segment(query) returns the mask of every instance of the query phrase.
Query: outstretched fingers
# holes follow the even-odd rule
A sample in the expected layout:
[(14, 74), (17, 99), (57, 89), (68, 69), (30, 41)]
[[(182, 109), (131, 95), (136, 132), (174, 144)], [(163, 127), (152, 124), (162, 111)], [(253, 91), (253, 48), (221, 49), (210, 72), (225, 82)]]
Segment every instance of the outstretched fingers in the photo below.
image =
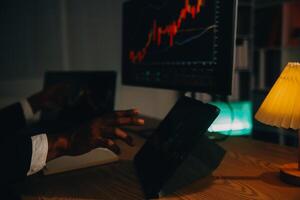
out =
[(138, 116), (139, 112), (137, 109), (129, 109), (131, 110), (116, 111), (110, 114), (104, 116), (104, 118), (103, 118), (107, 126), (122, 126), (133, 125), (137, 126), (144, 125), (144, 119)]
[(112, 122), (113, 124), (111, 125), (119, 126), (134, 125), (141, 126), (139, 125), (144, 125), (144, 119), (137, 117), (121, 117), (116, 119)]
[(109, 127), (104, 130), (103, 129), (102, 137), (105, 138), (113, 140), (115, 139), (119, 139), (123, 141), (127, 144), (131, 146), (134, 146), (133, 140), (131, 136), (126, 133), (126, 132), (119, 128)]
[(140, 114), (138, 109), (131, 109), (127, 110), (115, 111), (114, 114), (116, 118), (121, 117), (135, 116), (139, 114)]

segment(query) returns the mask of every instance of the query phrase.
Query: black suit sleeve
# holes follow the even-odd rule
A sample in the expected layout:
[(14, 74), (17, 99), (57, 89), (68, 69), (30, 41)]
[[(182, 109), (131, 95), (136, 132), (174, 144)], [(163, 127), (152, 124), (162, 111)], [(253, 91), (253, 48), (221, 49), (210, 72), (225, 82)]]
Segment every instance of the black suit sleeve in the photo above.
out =
[(26, 176), (31, 164), (32, 148), (32, 143), (30, 135), (24, 135), (20, 134), (20, 130), (26, 128), (26, 123), (24, 115), (23, 110), (20, 103), (16, 103), (11, 105), (0, 110), (0, 156), (1, 160), (0, 169), (0, 184), (8, 184), (16, 181)]
[(29, 136), (20, 136), (20, 137), (13, 139), (2, 140), (0, 143), (0, 156), (1, 160), (0, 171), (1, 176), (2, 176), (0, 180), (2, 184), (7, 184), (15, 182), (22, 179), (22, 178), (26, 177), (27, 173), (29, 170), (31, 162), (32, 150), (32, 144), (31, 137)]
[(18, 131), (19, 131), (26, 126), (26, 123), (24, 115), (23, 110), (20, 103), (16, 103), (14, 104), (13, 104), (0, 110), (0, 141), (1, 141), (6, 138), (8, 138), (15, 137)]

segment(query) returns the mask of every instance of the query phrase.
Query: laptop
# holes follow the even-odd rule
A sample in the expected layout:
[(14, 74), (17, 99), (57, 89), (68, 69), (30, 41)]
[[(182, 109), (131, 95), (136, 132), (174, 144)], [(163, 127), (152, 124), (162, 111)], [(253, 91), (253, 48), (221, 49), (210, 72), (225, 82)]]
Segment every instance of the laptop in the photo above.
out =
[[(45, 73), (44, 82), (44, 88), (58, 84), (66, 84), (69, 86), (67, 103), (63, 109), (60, 109), (49, 112), (43, 112), (41, 115), (41, 123), (47, 127), (50, 133), (60, 131), (71, 128), (75, 124), (82, 123), (89, 120), (97, 115), (103, 114), (107, 112), (113, 111), (115, 99), (116, 79), (116, 72), (112, 71), (50, 71)], [(109, 150), (104, 148), (97, 148), (89, 152), (79, 156), (63, 156), (47, 163), (43, 171), (45, 175), (63, 172), (113, 162), (118, 160), (118, 156)], [(51, 126), (46, 125), (51, 122), (52, 120)], [(84, 93), (86, 97), (82, 97)]]
[[(112, 111), (114, 107), (115, 96), (116, 80), (116, 72), (112, 71), (49, 71), (51, 72), (46, 72), (44, 82), (44, 88), (59, 84), (65, 84), (69, 86), (67, 97), (68, 97), (67, 102), (63, 110), (55, 110), (51, 112), (46, 112), (42, 113), (41, 120), (46, 121), (64, 117), (64, 120), (79, 120), (83, 118), (93, 117), (90, 113), (95, 113), (99, 115), (103, 113)], [(77, 115), (74, 114), (80, 112), (81, 114), (81, 118)]]

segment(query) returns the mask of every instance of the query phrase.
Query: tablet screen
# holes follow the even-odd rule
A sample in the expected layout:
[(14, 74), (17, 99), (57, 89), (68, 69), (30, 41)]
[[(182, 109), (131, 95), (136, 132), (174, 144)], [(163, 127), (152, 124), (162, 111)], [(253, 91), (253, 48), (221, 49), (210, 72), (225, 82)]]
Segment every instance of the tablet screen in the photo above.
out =
[(144, 145), (135, 157), (135, 167), (145, 193), (154, 193), (159, 191), (167, 180), (173, 176), (176, 170), (184, 161), (187, 157), (192, 152), (203, 136), (211, 124), (217, 116), (219, 112), (218, 108), (212, 105), (203, 103), (197, 100), (186, 97), (182, 97), (176, 103), (166, 117), (160, 124), (157, 129), (146, 142)]

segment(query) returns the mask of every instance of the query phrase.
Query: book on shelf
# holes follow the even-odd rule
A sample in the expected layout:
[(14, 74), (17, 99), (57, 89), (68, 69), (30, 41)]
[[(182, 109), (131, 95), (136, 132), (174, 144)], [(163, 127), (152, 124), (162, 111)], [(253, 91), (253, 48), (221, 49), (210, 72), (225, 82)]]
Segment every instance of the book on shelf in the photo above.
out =
[(255, 46), (259, 48), (274, 47), (272, 48), (281, 46), (281, 41), (282, 33), (282, 6), (280, 5), (275, 5), (273, 6), (260, 8), (255, 10), (255, 31), (254, 29), (255, 35), (254, 39), (255, 37), (254, 43), (255, 41)]
[(267, 88), (271, 88), (277, 79), (280, 74), (281, 70), (281, 50), (279, 49), (275, 49), (261, 48), (259, 49), (258, 49), (255, 55), (256, 59), (257, 69), (258, 69), (256, 73), (257, 73), (256, 78), (259, 80), (256, 80), (257, 86), (257, 90), (258, 89), (262, 90)]
[(282, 10), (283, 13), (282, 18), (283, 23), (282, 30), (282, 46), (285, 47), (300, 47), (300, 1), (293, 1), (289, 2), (285, 2), (283, 5)]
[(232, 101), (236, 101), (239, 100), (240, 93), (239, 95), (240, 89), (240, 82), (239, 73), (233, 73), (232, 89), (232, 93), (228, 98), (228, 100)]
[(236, 52), (235, 69), (238, 70), (248, 70), (249, 68), (249, 44), (248, 40), (245, 39), (236, 45)]

